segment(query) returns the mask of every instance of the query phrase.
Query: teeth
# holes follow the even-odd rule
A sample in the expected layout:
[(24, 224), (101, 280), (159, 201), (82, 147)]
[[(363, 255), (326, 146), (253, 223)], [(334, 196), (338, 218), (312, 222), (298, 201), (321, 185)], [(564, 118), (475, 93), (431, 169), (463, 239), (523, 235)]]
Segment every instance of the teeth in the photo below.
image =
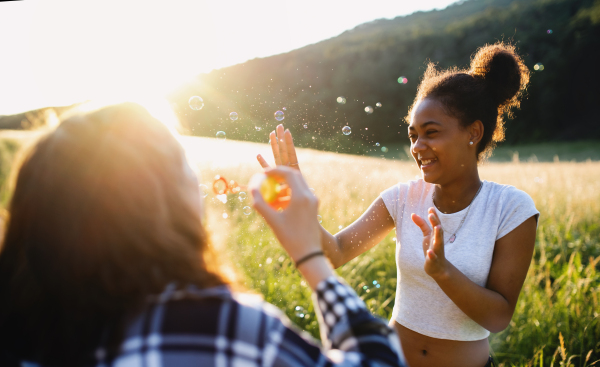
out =
[(435, 160), (433, 159), (430, 159), (426, 160), (421, 160), (421, 162), (423, 165), (427, 165), (433, 162)]

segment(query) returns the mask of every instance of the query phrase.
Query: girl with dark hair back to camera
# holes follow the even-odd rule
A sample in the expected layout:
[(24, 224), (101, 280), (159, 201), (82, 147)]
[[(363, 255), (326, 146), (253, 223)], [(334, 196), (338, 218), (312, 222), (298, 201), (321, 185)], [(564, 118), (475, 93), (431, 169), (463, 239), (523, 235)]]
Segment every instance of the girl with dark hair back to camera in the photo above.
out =
[[(375, 246), (395, 227), (396, 233), (397, 288), (395, 305), (390, 323), (398, 332), (407, 362), (410, 366), (447, 366), (478, 367), (494, 365), (487, 338), (491, 332), (499, 332), (508, 326), (531, 261), (535, 240), (538, 213), (530, 196), (514, 187), (480, 180), (477, 166), (504, 137), (503, 115), (519, 105), (519, 98), (529, 82), (529, 72), (512, 45), (499, 43), (482, 47), (474, 56), (469, 70), (451, 69), (439, 72), (433, 64), (429, 65), (407, 116), (411, 153), (422, 174), (422, 179), (398, 184), (382, 192), (362, 216), (339, 233), (332, 235), (322, 228), (322, 246), (334, 266), (338, 267)], [(270, 136), (276, 164), (299, 167), (291, 135), (280, 126)], [(263, 157), (257, 156), (263, 168), (268, 166)]]
[(202, 208), (197, 179), (187, 163), (183, 150), (169, 130), (139, 105), (129, 103), (109, 107), (69, 118), (38, 142), (25, 158), (19, 169), (0, 256), (0, 366), (261, 366), (401, 366), (400, 351), (395, 332), (382, 321), (372, 316), (354, 292), (336, 278), (328, 261), (320, 255), (321, 232), (316, 218), (318, 202), (298, 172), (290, 169), (277, 169), (267, 173), (284, 178), (294, 191), (289, 207), (281, 213), (272, 209), (254, 192), (256, 210), (263, 215), (315, 294), (315, 308), (320, 324), (325, 350), (298, 334), (279, 310), (255, 297), (232, 291), (229, 281), (219, 266), (201, 219)]

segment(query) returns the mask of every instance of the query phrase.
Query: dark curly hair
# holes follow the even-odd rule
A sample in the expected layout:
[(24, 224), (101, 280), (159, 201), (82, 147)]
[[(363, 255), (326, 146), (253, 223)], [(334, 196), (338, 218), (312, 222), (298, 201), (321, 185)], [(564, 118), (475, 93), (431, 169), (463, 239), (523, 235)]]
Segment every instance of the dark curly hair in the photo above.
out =
[(484, 128), (483, 136), (477, 147), (477, 157), (479, 161), (490, 156), (497, 143), (504, 140), (504, 127), (503, 114), (512, 117), (512, 108), (520, 106), (520, 99), (529, 82), (530, 74), (522, 59), (517, 53), (514, 45), (499, 42), (481, 47), (472, 58), (469, 70), (461, 70), (455, 67), (445, 70), (438, 70), (434, 64), (430, 62), (418, 88), (416, 97), (409, 110), (406, 120), (409, 124), (412, 111), (417, 102), (426, 98), (433, 98), (441, 102), (448, 114), (459, 119), (463, 127), (467, 127), (477, 120), (482, 121)]

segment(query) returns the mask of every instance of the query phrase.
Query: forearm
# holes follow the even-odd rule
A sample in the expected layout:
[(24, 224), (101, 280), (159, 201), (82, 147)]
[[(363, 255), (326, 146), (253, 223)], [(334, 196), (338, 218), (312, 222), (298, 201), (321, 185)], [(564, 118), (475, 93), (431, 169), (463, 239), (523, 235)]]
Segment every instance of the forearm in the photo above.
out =
[(502, 295), (497, 292), (478, 285), (471, 280), (452, 264), (448, 261), (447, 270), (443, 273), (433, 277), (442, 290), (457, 306), (462, 311), (473, 320), (486, 329), (492, 332), (499, 332), (505, 329), (512, 317), (513, 310), (509, 303)]
[(345, 263), (344, 259), (344, 255), (339, 243), (339, 241), (337, 237), (329, 233), (326, 229), (321, 226), (321, 240), (322, 248), (326, 256), (330, 261), (334, 268), (338, 268)]

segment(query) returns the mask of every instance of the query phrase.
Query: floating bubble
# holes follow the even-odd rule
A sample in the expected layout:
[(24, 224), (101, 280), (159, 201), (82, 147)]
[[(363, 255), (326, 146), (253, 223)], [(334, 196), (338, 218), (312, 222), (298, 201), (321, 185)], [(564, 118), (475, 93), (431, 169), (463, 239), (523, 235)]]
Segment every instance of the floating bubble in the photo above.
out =
[(306, 316), (306, 312), (303, 307), (299, 306), (296, 306), (295, 309), (295, 315), (300, 318), (304, 318)]
[(204, 199), (208, 194), (208, 187), (206, 185), (202, 184), (199, 185), (200, 194)]
[(382, 107), (382, 105), (379, 101), (378, 103), (377, 101), (376, 106), (378, 108)]
[(247, 206), (243, 207), (243, 213), (246, 215), (250, 215), (252, 212), (252, 208), (250, 206)]
[(375, 143), (376, 146), (380, 146), (380, 143), (378, 142)]
[(226, 219), (228, 218), (228, 214), (227, 213), (223, 213), (222, 216), (225, 220)]
[(204, 103), (202, 98), (198, 96), (194, 96), (190, 98), (188, 102), (191, 109), (195, 110), (199, 110), (203, 108), (204, 107)]
[(306, 125), (305, 123), (303, 126), (304, 129), (307, 129), (308, 127), (307, 123)]
[(342, 129), (343, 134), (346, 135), (350, 135), (351, 133), (351, 128), (348, 126), (344, 126)]
[(218, 131), (216, 134), (216, 138), (221, 140), (225, 140), (226, 138), (226, 133), (223, 131)]
[(543, 71), (544, 69), (544, 65), (542, 63), (538, 63), (534, 65), (534, 70), (539, 71)]
[(373, 280), (372, 284), (373, 282), (373, 286), (374, 285), (378, 284), (378, 281), (377, 280)]
[(256, 132), (257, 131), (261, 131), (262, 129), (262, 127), (256, 126), (255, 127)]
[(376, 288), (380, 288), (380, 284), (376, 284), (375, 286)]
[(221, 194), (216, 196), (217, 200), (221, 201), (224, 205), (227, 201), (227, 195), (225, 194)]
[(276, 111), (274, 114), (275, 119), (278, 121), (282, 121), (284, 118), (284, 112), (282, 111)]
[(241, 201), (245, 200), (247, 196), (246, 192), (241, 191), (238, 195), (238, 199)]
[(318, 223), (321, 224), (322, 222), (322, 217), (319, 215), (317, 215)]
[(387, 153), (388, 152), (388, 148), (384, 146), (382, 148), (381, 146), (381, 150), (383, 153)]
[(282, 110), (285, 111), (287, 110), (286, 107), (283, 107)]
[(408, 81), (406, 77), (402, 76), (401, 75), (398, 79), (398, 83), (403, 84), (407, 84)]
[(343, 227), (343, 225), (339, 225), (338, 228), (339, 229), (341, 230)]
[(547, 32), (547, 34), (551, 34), (554, 32), (550, 29), (548, 29)]
[(336, 99), (339, 104), (345, 104), (346, 102), (346, 98), (342, 96), (338, 96), (340, 97), (336, 97), (338, 98)]
[(365, 285), (361, 288), (363, 288), (363, 290), (367, 290), (368, 288), (369, 287)]
[(229, 116), (232, 121), (236, 121), (238, 118), (238, 114), (235, 112), (231, 112), (229, 115)]
[(364, 109), (367, 114), (372, 114), (374, 110), (373, 107), (370, 106), (366, 106), (368, 107), (364, 107), (366, 108)]

